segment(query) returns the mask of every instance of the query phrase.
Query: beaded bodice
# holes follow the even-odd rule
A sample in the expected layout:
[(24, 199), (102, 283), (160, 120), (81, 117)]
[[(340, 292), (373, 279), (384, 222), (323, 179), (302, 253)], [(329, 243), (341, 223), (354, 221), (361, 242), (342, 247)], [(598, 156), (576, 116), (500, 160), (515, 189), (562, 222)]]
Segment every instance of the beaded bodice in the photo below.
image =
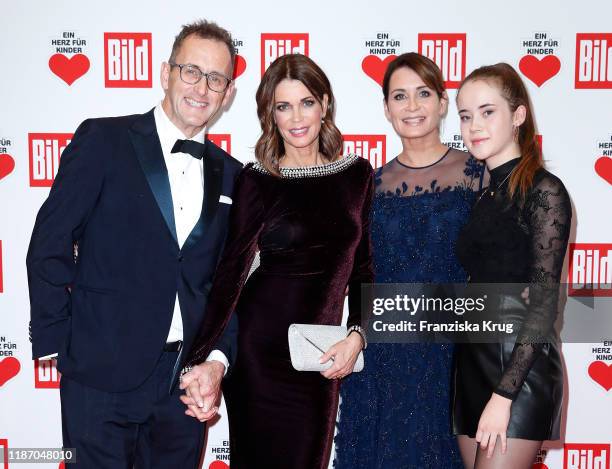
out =
[[(325, 176), (338, 173), (355, 163), (360, 156), (353, 154), (349, 154), (332, 162), (318, 165), (301, 167), (283, 167), (279, 168), (282, 178), (292, 179)], [(253, 164), (252, 168), (257, 171), (265, 174), (269, 174), (268, 170), (259, 162)]]

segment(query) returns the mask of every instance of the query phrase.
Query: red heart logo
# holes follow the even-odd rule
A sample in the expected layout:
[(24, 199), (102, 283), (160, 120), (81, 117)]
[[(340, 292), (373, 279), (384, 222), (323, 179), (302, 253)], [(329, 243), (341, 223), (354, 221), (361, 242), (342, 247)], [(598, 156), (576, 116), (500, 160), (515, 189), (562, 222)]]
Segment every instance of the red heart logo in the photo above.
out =
[(16, 358), (12, 357), (8, 357), (0, 361), (0, 387), (4, 385), (8, 381), (14, 377), (19, 373), (21, 367), (19, 362)]
[(226, 463), (222, 461), (216, 460), (217, 461), (213, 461), (209, 466), (209, 469), (230, 469), (230, 466), (226, 464)]
[(394, 55), (389, 55), (383, 61), (380, 57), (373, 55), (369, 55), (364, 58), (362, 62), (362, 69), (365, 73), (368, 76), (382, 86), (385, 71), (390, 62), (391, 62), (397, 57)]
[(608, 392), (612, 387), (612, 363), (608, 364), (601, 361), (595, 361), (590, 364), (588, 369), (588, 373), (591, 378), (596, 382), (602, 386)]
[(15, 166), (15, 162), (11, 155), (5, 154), (0, 154), (0, 179), (2, 179), (8, 175), (13, 171)]
[(50, 70), (64, 81), (70, 86), (75, 81), (86, 73), (90, 67), (90, 61), (84, 54), (77, 54), (69, 58), (62, 54), (55, 54), (49, 58), (49, 66)]
[[(597, 174), (609, 183), (612, 184), (612, 158), (603, 156), (598, 158), (595, 164), (595, 170)], [(0, 169), (0, 179), (2, 174)]]
[(236, 54), (235, 59), (233, 75), (233, 79), (235, 79), (242, 75), (246, 69), (247, 63), (246, 65), (246, 61), (243, 56), (237, 55)]
[(535, 463), (532, 468), (533, 469), (549, 469), (547, 465), (543, 463)]
[(532, 55), (526, 55), (519, 61), (519, 68), (522, 73), (539, 87), (558, 73), (561, 67), (561, 61), (554, 55), (548, 55), (540, 59)]
[(63, 461), (61, 462), (60, 463), (58, 469), (65, 469), (65, 462)]

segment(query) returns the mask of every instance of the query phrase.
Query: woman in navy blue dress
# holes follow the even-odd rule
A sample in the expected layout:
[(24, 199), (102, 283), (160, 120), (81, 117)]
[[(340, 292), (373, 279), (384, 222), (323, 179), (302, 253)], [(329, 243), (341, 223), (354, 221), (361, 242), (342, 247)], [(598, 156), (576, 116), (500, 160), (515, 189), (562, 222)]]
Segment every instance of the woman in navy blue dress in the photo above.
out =
[[(466, 281), (466, 275), (454, 253), (458, 233), (467, 220), (477, 191), (481, 188), (484, 167), (466, 153), (449, 148), (440, 142), (439, 126), (447, 110), (448, 100), (440, 70), (430, 59), (415, 53), (406, 53), (397, 58), (388, 66), (383, 83), (385, 115), (402, 141), (403, 150), (399, 155), (377, 171), (375, 178), (376, 191), (372, 210), (372, 243), (376, 283), (449, 283)], [(336, 468), (462, 468), (461, 459), (450, 426), (450, 391), (453, 348), (451, 344), (370, 344), (365, 352), (366, 365), (363, 372), (350, 375), (343, 381), (341, 391), (342, 401), (336, 445)]]

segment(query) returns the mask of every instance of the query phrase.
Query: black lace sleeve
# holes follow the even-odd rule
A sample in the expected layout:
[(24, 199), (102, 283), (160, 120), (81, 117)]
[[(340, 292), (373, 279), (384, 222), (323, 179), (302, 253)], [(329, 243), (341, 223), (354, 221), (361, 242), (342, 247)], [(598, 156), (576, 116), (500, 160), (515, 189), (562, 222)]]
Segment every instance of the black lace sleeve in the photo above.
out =
[(524, 209), (524, 221), (527, 225), (530, 233), (532, 258), (530, 267), (529, 300), (528, 312), (519, 333), (510, 359), (495, 392), (510, 399), (516, 398), (526, 377), (542, 350), (546, 342), (550, 342), (557, 313), (561, 273), (571, 225), (571, 203), (567, 192), (562, 182), (552, 174), (545, 172), (536, 181), (526, 199)]

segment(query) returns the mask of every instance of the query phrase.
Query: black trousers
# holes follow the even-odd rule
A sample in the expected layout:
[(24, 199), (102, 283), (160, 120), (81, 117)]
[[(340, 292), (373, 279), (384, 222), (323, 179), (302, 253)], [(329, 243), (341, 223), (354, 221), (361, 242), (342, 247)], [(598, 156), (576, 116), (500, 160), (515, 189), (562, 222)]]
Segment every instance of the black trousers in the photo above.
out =
[(198, 468), (204, 441), (205, 424), (185, 414), (186, 406), (178, 399), (182, 392), (177, 386), (169, 395), (171, 374), (179, 352), (163, 352), (153, 372), (142, 385), (132, 391), (116, 393), (94, 389), (62, 376), (60, 386), (63, 441), (64, 448), (75, 448), (76, 463), (67, 465), (71, 469), (108, 469)]

